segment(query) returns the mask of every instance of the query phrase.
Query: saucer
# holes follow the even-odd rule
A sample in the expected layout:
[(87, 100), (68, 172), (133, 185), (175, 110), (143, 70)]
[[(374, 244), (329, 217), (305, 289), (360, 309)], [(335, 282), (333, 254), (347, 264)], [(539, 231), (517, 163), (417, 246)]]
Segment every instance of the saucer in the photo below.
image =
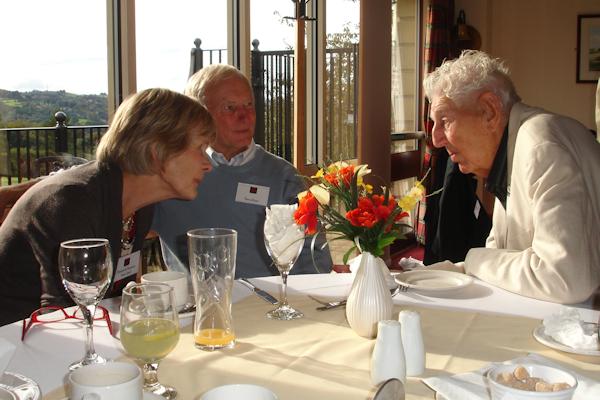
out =
[[(143, 400), (164, 400), (164, 398), (162, 396), (152, 393), (147, 392), (143, 392)], [(0, 397), (0, 400), (4, 400), (4, 398), (2, 397)], [(70, 400), (67, 398), (65, 398), (61, 400)], [(0, 396), (1, 396), (1, 392), (0, 391)]]
[(41, 399), (41, 392), (39, 386), (31, 379), (19, 374), (5, 371), (3, 375), (0, 378), (0, 400), (37, 400)]
[[(195, 316), (195, 306), (192, 311), (184, 312), (178, 311), (178, 316), (180, 319), (191, 318)], [(195, 299), (193, 295), (190, 295), (187, 302), (183, 305), (181, 309), (183, 310), (195, 305)]]
[[(595, 350), (593, 349), (578, 349), (570, 347), (561, 343), (557, 341), (549, 335), (546, 334), (544, 325), (541, 325), (533, 330), (533, 335), (536, 340), (542, 344), (552, 348), (558, 350), (569, 353), (582, 355), (595, 356), (600, 356), (600, 348)], [(596, 325), (597, 324), (591, 323), (585, 323), (588, 324)]]

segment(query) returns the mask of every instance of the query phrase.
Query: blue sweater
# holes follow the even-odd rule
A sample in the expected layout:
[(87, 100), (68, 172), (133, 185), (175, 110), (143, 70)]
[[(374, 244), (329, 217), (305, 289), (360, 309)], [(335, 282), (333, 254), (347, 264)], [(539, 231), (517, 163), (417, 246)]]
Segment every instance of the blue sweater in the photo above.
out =
[[(292, 165), (283, 159), (271, 154), (258, 145), (254, 159), (241, 166), (233, 166), (219, 165), (206, 175), (198, 190), (198, 196), (193, 201), (171, 200), (164, 201), (156, 205), (153, 223), (153, 228), (160, 236), (164, 260), (170, 269), (184, 271), (188, 270), (187, 230), (198, 228), (229, 228), (238, 231), (236, 270), (236, 278), (265, 276), (279, 274), (266, 251), (264, 242), (263, 227), (265, 216), (265, 206), (236, 201), (236, 195), (239, 183), (269, 187), (268, 204), (290, 204), (294, 202), (298, 193), (305, 190), (305, 186)], [(315, 246), (315, 259), (319, 272), (313, 264), (310, 248), (311, 239), (306, 239), (302, 253), (291, 271), (292, 274), (303, 273), (330, 272), (332, 263), (328, 249), (317, 251), (319, 240)]]

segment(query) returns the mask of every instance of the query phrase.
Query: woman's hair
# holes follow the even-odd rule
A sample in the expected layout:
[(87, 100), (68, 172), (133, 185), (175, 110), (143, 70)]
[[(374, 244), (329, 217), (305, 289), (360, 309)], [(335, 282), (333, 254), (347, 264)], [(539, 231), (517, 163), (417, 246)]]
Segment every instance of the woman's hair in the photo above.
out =
[(508, 111), (512, 105), (520, 99), (509, 76), (509, 71), (502, 61), (483, 52), (474, 50), (464, 50), (457, 59), (445, 61), (434, 71), (426, 76), (423, 84), (426, 96), (431, 99), (435, 94), (440, 94), (450, 99), (459, 107), (465, 106), (472, 102), (479, 93), (489, 90), (498, 96), (502, 104), (504, 111)]
[(146, 89), (130, 96), (119, 106), (107, 131), (101, 139), (96, 151), (96, 159), (102, 163), (111, 162), (120, 166), (122, 170), (137, 175), (144, 175), (156, 173), (156, 160), (161, 167), (166, 160), (185, 150), (191, 140), (190, 131), (194, 128), (200, 128), (200, 134), (206, 137), (209, 141), (213, 139), (215, 130), (211, 116), (199, 102), (185, 95), (166, 89)]
[(230, 65), (224, 64), (213, 64), (202, 68), (189, 78), (187, 85), (184, 92), (185, 94), (198, 100), (202, 105), (206, 107), (206, 94), (208, 90), (218, 85), (222, 82), (231, 79), (239, 79), (247, 84), (251, 93), (253, 93), (252, 88), (246, 76), (236, 68)]

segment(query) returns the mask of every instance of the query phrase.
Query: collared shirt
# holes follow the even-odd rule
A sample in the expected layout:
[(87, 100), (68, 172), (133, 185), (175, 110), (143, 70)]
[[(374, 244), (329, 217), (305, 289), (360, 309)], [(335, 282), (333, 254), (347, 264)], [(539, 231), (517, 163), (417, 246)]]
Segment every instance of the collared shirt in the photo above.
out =
[(217, 167), (219, 165), (235, 166), (239, 166), (243, 165), (247, 163), (253, 159), (256, 153), (256, 145), (253, 139), (248, 148), (242, 152), (236, 155), (229, 160), (227, 160), (223, 154), (218, 152), (209, 146), (206, 150), (207, 156), (208, 154), (210, 160), (213, 167)]
[(505, 210), (508, 193), (507, 180), (507, 151), (508, 129), (508, 124), (505, 129), (493, 163), (485, 184), (485, 189), (499, 199)]

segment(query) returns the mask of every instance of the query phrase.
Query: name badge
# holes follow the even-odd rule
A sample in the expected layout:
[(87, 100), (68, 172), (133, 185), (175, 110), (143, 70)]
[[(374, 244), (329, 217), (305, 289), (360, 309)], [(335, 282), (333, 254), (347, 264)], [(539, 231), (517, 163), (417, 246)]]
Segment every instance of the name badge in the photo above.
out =
[(244, 183), (238, 183), (235, 201), (238, 202), (263, 206), (267, 206), (268, 202), (270, 188), (265, 186), (255, 185)]
[(141, 252), (139, 250), (128, 255), (122, 256), (118, 259), (116, 270), (114, 277), (114, 282), (117, 282), (123, 279), (131, 276), (137, 274), (138, 269), (140, 265), (140, 256)]

